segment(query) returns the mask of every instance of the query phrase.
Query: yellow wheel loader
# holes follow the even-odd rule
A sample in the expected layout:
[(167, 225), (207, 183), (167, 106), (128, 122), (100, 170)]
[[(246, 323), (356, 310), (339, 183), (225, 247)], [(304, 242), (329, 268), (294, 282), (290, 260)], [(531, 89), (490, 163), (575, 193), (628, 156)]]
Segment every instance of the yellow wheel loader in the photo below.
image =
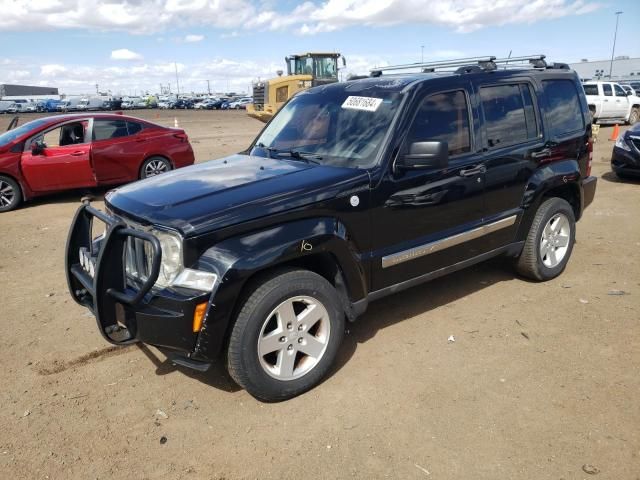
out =
[(345, 58), (338, 53), (306, 53), (299, 55), (292, 55), (285, 58), (287, 69), (287, 76), (282, 76), (283, 71), (278, 71), (278, 77), (263, 81), (259, 81), (253, 84), (253, 104), (247, 104), (247, 110), (248, 115), (265, 123), (269, 121), (288, 99), (300, 91), (316, 86), (338, 82), (338, 59), (342, 57), (342, 66), (346, 66)]

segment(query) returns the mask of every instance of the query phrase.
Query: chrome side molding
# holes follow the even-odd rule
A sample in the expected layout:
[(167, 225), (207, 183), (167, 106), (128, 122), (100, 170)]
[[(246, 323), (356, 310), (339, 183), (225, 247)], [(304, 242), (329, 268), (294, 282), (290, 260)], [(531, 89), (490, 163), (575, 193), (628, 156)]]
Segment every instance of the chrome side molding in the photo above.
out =
[(516, 223), (517, 215), (511, 216), (483, 226), (429, 243), (382, 257), (382, 268), (386, 268), (443, 250), (480, 237), (511, 226)]

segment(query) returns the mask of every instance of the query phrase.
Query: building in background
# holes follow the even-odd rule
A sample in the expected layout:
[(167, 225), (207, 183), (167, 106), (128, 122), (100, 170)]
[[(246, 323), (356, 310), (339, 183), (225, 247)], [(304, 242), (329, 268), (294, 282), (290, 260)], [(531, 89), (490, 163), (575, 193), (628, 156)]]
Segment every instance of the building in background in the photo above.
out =
[(640, 58), (630, 58), (627, 56), (620, 56), (614, 58), (612, 67), (611, 76), (609, 76), (611, 65), (611, 60), (605, 60), (591, 61), (584, 59), (580, 62), (570, 64), (570, 67), (577, 72), (581, 79), (586, 80), (610, 80), (614, 81), (625, 80), (629, 81), (635, 79), (640, 80)]
[(33, 86), (9, 84), (0, 84), (0, 98), (16, 98), (20, 97), (37, 98), (59, 98), (58, 88), (52, 87)]

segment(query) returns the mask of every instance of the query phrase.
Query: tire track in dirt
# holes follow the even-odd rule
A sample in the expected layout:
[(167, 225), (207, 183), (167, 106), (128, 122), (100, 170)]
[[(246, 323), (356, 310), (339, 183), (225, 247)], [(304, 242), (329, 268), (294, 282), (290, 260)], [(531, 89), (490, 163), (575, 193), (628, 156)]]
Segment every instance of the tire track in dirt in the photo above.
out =
[(35, 367), (36, 372), (41, 375), (45, 376), (57, 374), (73, 368), (80, 367), (109, 358), (125, 354), (134, 350), (130, 348), (118, 346), (111, 346), (90, 352), (68, 361), (55, 360), (46, 365), (39, 365)]

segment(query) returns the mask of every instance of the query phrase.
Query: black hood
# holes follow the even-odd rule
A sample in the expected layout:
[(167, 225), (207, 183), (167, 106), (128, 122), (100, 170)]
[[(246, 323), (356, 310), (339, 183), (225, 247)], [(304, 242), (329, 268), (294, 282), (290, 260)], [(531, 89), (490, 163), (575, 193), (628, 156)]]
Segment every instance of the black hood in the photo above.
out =
[(369, 175), (363, 170), (323, 166), (297, 161), (236, 154), (228, 157), (187, 167), (124, 186), (109, 193), (106, 199), (108, 206), (115, 212), (142, 222), (174, 228), (186, 236), (197, 235), (242, 222), (331, 198), (351, 185), (352, 181)]

